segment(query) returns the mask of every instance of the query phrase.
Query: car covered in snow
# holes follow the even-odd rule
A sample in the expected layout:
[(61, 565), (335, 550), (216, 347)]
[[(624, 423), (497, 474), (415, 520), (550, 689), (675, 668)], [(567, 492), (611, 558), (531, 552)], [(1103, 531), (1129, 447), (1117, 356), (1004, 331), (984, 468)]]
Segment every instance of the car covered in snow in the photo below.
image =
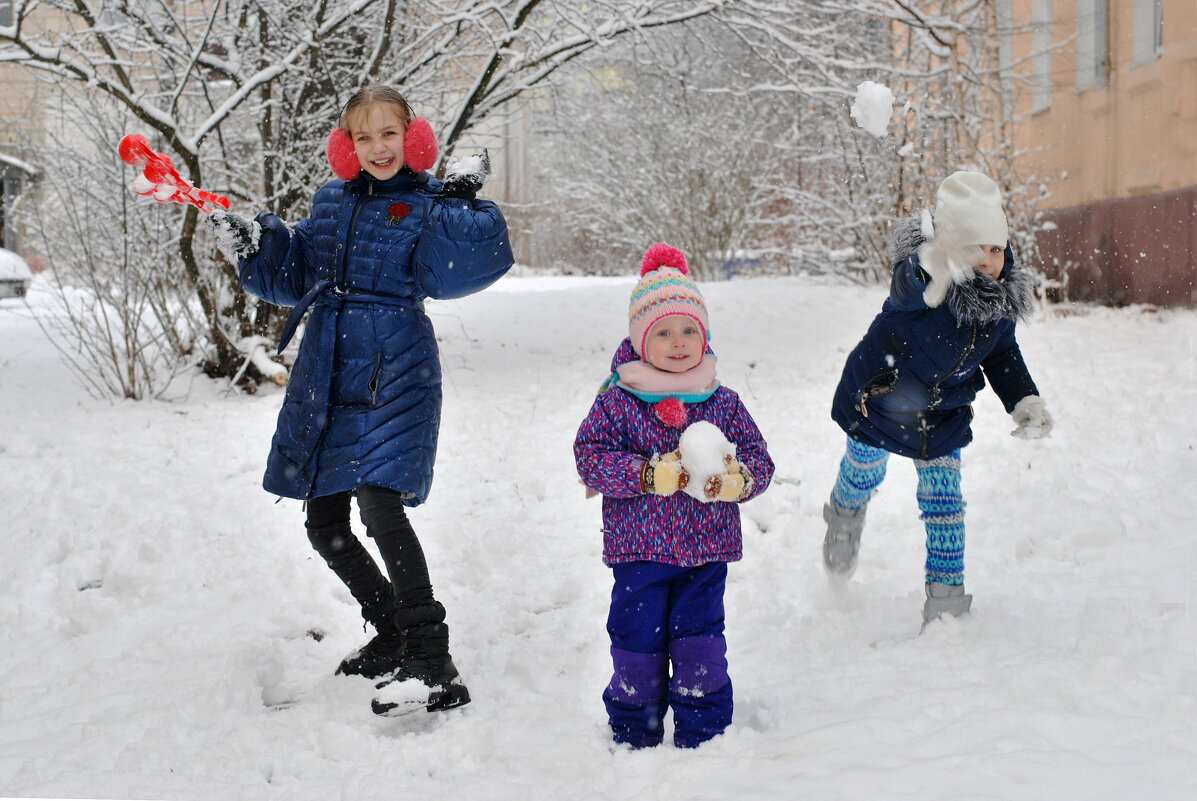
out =
[(25, 259), (9, 250), (0, 247), (0, 298), (17, 297), (24, 297), (33, 276), (31, 269)]

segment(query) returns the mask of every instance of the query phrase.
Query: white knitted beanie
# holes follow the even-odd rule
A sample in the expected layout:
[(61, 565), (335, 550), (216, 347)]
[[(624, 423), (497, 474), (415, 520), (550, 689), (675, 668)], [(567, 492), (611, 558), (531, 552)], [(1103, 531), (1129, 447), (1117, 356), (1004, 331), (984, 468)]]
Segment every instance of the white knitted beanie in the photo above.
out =
[(1001, 194), (997, 184), (984, 174), (968, 171), (956, 171), (942, 182), (938, 189), (934, 220), (937, 236), (946, 235), (962, 245), (1006, 245), (1008, 241), (1008, 225), (1002, 206)]

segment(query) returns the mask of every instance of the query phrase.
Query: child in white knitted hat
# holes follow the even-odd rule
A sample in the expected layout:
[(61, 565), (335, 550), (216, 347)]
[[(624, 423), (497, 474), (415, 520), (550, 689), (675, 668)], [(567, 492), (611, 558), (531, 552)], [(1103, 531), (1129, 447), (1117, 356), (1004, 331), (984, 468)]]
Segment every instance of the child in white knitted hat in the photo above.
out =
[(891, 245), (893, 270), (890, 295), (863, 338), (849, 356), (833, 400), (832, 417), (847, 434), (847, 447), (834, 488), (823, 512), (827, 527), (823, 547), (823, 564), (830, 577), (845, 580), (855, 572), (868, 501), (884, 478), (890, 453), (912, 458), (919, 478), (917, 499), (926, 533), (924, 625), (944, 614), (959, 616), (970, 611), (972, 596), (964, 592), (964, 505), (960, 480), (961, 449), (971, 441), (972, 402), (987, 378), (1016, 423), (1013, 435), (1028, 438), (1048, 436), (1053, 424), (1024, 361), (1015, 335), (1016, 321), (1028, 316), (1032, 297), (1032, 278), (1015, 260), (1008, 242), (1008, 227), (997, 185), (983, 173), (960, 171), (944, 180), (938, 190), (934, 220), (928, 212), (899, 225)]
[(728, 563), (742, 558), (742, 539), (738, 504), (764, 492), (775, 470), (761, 434), (737, 394), (717, 382), (715, 356), (707, 349), (708, 321), (706, 306), (680, 251), (660, 243), (648, 249), (629, 305), (629, 333), (612, 360), (612, 374), (580, 427), (573, 448), (582, 483), (603, 497), (603, 561), (612, 568), (614, 584), (607, 623), (614, 673), (603, 695), (614, 740), (638, 748), (662, 743), (666, 710), (674, 709), (674, 745), (693, 748), (723, 732), (732, 719), (732, 687), (727, 668), (723, 602)]

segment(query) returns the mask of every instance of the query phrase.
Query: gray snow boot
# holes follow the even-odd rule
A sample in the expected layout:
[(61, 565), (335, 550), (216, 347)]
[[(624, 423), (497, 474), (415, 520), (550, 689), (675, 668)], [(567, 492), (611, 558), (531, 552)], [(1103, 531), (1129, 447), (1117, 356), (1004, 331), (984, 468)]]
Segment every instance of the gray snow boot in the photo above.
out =
[(963, 585), (949, 585), (938, 582), (927, 582), (925, 586), (926, 598), (923, 613), (923, 627), (942, 616), (947, 615), (958, 617), (969, 613), (971, 608), (972, 594), (965, 594)]
[(854, 511), (845, 510), (831, 499), (823, 506), (823, 516), (828, 525), (823, 545), (823, 566), (830, 577), (846, 580), (852, 576), (856, 568), (867, 507)]

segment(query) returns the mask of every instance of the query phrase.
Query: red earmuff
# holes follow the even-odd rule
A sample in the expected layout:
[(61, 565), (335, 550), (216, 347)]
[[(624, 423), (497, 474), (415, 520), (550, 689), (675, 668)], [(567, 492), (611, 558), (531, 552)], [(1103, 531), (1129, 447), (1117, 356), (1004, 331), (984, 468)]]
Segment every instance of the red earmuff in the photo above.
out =
[(436, 136), (429, 122), (423, 118), (414, 118), (409, 124), (405, 132), (404, 147), (404, 157), (406, 165), (414, 172), (419, 173), (429, 170), (435, 165), (439, 151)]
[(360, 163), (356, 155), (352, 141), (348, 132), (339, 127), (334, 127), (329, 134), (326, 146), (326, 153), (331, 169), (335, 175), (343, 180), (349, 180), (355, 177), (361, 169)]
[[(427, 120), (423, 118), (414, 118), (409, 124), (405, 132), (404, 145), (404, 163), (414, 172), (423, 172), (430, 169), (435, 165), (439, 150), (435, 134)], [(350, 180), (358, 175), (361, 169), (349, 132), (335, 126), (329, 134), (326, 145), (326, 154), (331, 168), (335, 175), (343, 180)]]

